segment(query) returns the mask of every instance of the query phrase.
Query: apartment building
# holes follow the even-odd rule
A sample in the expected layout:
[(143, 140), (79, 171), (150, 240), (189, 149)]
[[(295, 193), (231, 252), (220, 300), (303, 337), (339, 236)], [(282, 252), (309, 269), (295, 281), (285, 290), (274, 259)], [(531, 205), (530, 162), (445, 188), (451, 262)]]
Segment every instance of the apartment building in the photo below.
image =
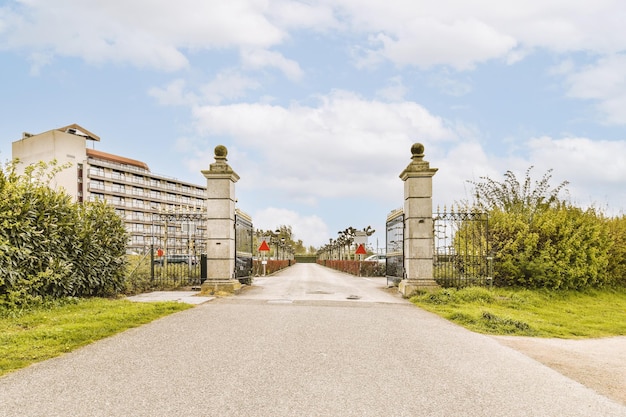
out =
[(174, 178), (153, 173), (145, 162), (92, 149), (89, 145), (100, 141), (99, 136), (76, 124), (63, 127), (38, 134), (23, 133), (22, 139), (12, 142), (12, 157), (20, 160), (22, 167), (41, 161), (47, 162), (55, 160), (60, 164), (70, 163), (71, 167), (56, 174), (52, 187), (62, 188), (78, 202), (104, 200), (113, 206), (120, 217), (124, 220), (130, 236), (129, 251), (136, 253), (145, 253), (152, 245), (171, 254), (203, 252), (206, 232), (204, 221), (206, 187), (181, 181)]

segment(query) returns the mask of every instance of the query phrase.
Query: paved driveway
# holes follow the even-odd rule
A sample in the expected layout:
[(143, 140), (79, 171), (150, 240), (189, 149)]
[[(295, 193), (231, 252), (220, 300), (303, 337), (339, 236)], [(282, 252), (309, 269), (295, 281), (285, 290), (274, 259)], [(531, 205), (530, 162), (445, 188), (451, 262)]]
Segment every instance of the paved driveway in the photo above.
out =
[(102, 341), (56, 359), (43, 362), (0, 379), (0, 416), (415, 416), (626, 416), (626, 408), (488, 337), (466, 331), (381, 290), (376, 282), (336, 273), (315, 265), (299, 264), (278, 275), (258, 280), (256, 287), (239, 296), (217, 299)]

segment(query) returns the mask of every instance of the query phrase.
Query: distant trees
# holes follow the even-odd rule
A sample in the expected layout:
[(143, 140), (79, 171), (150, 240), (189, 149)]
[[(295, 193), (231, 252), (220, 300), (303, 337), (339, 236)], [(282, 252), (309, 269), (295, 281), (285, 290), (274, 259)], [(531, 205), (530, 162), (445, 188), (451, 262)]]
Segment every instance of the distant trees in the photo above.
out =
[(27, 167), (23, 175), (17, 175), (16, 161), (0, 167), (0, 304), (12, 306), (36, 303), (47, 297), (110, 295), (122, 290), (124, 279), (126, 245), (128, 237), (121, 218), (115, 214), (114, 209), (103, 202), (79, 204), (73, 202), (65, 192), (54, 190), (47, 185), (55, 173), (67, 167), (51, 163), (41, 163)]
[[(305, 254), (307, 251), (301, 239), (295, 240), (295, 236), (290, 225), (281, 225), (274, 231), (266, 231), (259, 229), (255, 232), (254, 247), (258, 248), (263, 238), (272, 239), (272, 242), (279, 241), (283, 246), (292, 248), (294, 254)], [(270, 256), (274, 255), (275, 248), (268, 239), (268, 244), (270, 244)]]
[(623, 282), (626, 268), (626, 251), (623, 244), (626, 240), (626, 221), (622, 219), (608, 219), (592, 208), (583, 210), (561, 199), (559, 195), (567, 184), (565, 181), (552, 189), (550, 185), (551, 169), (539, 181), (532, 181), (530, 174), (532, 167), (526, 171), (525, 179), (521, 183), (510, 170), (504, 176), (504, 181), (500, 182), (485, 177), (478, 182), (471, 182), (475, 187), (474, 206), (488, 212), (491, 248), (494, 255), (494, 284), (504, 286), (521, 286), (530, 288), (577, 289), (592, 286), (601, 286)]

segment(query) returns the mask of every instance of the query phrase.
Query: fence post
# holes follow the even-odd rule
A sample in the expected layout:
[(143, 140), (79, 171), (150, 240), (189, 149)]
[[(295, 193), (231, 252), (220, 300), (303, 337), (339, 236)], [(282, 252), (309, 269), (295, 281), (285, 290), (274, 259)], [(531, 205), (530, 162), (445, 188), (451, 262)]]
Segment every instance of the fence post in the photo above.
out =
[(206, 279), (202, 284), (201, 293), (214, 293), (220, 291), (232, 293), (238, 291), (241, 287), (240, 282), (234, 278), (236, 248), (235, 243), (235, 184), (240, 178), (226, 162), (227, 148), (219, 144), (215, 149), (215, 161), (208, 170), (201, 171), (207, 180), (207, 189), (206, 193), (207, 205), (207, 240)]
[(431, 168), (429, 162), (424, 160), (424, 146), (420, 143), (416, 143), (411, 146), (412, 161), (399, 176), (404, 182), (404, 210), (405, 222), (404, 245), (404, 257), (405, 277), (400, 283), (398, 288), (404, 297), (408, 297), (417, 291), (438, 288), (433, 276), (433, 230), (432, 207), (432, 179), (438, 168)]

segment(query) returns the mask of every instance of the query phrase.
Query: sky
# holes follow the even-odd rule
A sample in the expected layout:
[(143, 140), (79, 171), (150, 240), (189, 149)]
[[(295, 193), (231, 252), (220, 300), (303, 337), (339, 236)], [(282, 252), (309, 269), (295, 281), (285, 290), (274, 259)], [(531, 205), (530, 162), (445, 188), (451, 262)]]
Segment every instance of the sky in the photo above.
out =
[(11, 160), (11, 144), (25, 132), (36, 134), (77, 122), (101, 138), (95, 149), (147, 162), (151, 171), (197, 184), (206, 183), (200, 171), (209, 167), (217, 144), (228, 147), (228, 162), (241, 178), (235, 186), (239, 208), (252, 216), (255, 228), (272, 229), (287, 224), (304, 244), (319, 247), (348, 227), (362, 229), (371, 225), (376, 231), (369, 242), (373, 249), (384, 247), (386, 215), (403, 205), (403, 183), (398, 176), (411, 161), (410, 146), (417, 141), (425, 146), (425, 159), (438, 170), (433, 180), (433, 209), (472, 199), (472, 182), (485, 177), (500, 181), (508, 169), (523, 179), (528, 168), (536, 181), (551, 169), (553, 186), (568, 181), (566, 198), (578, 206), (597, 208), (610, 215), (623, 215), (626, 199), (626, 2), (619, 0), (529, 0), (514, 2), (485, 0), (191, 0), (0, 0), (0, 160)]

